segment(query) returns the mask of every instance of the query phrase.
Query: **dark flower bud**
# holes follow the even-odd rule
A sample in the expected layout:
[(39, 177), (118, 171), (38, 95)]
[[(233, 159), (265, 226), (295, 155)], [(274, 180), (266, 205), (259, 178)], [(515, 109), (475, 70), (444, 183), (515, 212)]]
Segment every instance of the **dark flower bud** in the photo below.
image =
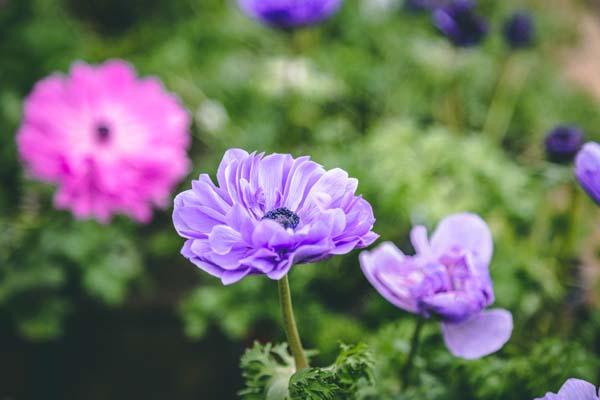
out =
[(509, 17), (504, 24), (503, 32), (505, 40), (511, 48), (516, 49), (526, 48), (532, 46), (534, 41), (534, 32), (535, 32), (533, 19), (530, 13), (523, 11), (516, 12)]
[(550, 161), (558, 163), (566, 163), (571, 162), (583, 144), (583, 132), (578, 127), (571, 125), (559, 125), (550, 131), (547, 135), (545, 141), (545, 148), (547, 157)]
[(454, 0), (445, 6), (436, 9), (433, 13), (433, 20), (434, 24), (455, 46), (462, 47), (469, 47), (477, 45), (486, 37), (488, 30), (488, 26), (487, 22), (483, 17), (476, 13), (474, 1), (468, 0)]

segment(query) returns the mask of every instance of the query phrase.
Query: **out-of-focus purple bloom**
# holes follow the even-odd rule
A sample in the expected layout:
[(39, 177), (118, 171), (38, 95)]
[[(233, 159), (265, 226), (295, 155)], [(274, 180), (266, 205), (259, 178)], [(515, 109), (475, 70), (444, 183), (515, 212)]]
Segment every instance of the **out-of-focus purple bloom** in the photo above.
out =
[(384, 243), (371, 252), (361, 252), (360, 263), (366, 277), (380, 294), (393, 304), (407, 311), (424, 317), (437, 316), (442, 320), (442, 330), (447, 347), (454, 355), (468, 359), (475, 359), (497, 351), (509, 340), (512, 330), (512, 317), (510, 312), (501, 309), (485, 310), (495, 299), (488, 267), (492, 256), (493, 246), (491, 233), (485, 222), (476, 215), (468, 213), (450, 215), (442, 221), (429, 241), (425, 226), (415, 226), (411, 233), (411, 239), (416, 252), (415, 256), (404, 255), (393, 243)]
[(437, 7), (441, 5), (442, 0), (405, 0), (404, 5), (404, 9), (409, 12), (419, 12), (430, 11)]
[(596, 203), (600, 205), (600, 145), (594, 142), (589, 142), (584, 145), (577, 155), (575, 161), (575, 174), (581, 186)]
[(251, 274), (264, 274), (275, 280), (282, 279), (295, 264), (316, 262), (333, 255), (342, 254), (370, 245), (379, 236), (371, 231), (375, 220), (370, 203), (355, 194), (358, 181), (339, 168), (327, 171), (308, 157), (295, 158), (285, 154), (250, 154), (237, 148), (226, 152), (218, 169), (216, 186), (207, 174), (202, 174), (197, 181), (192, 181), (192, 189), (176, 196), (173, 218), (176, 231), (187, 240), (181, 253), (201, 269), (221, 279), (224, 284), (234, 283)]
[(433, 20), (434, 24), (455, 46), (462, 47), (468, 47), (477, 45), (484, 39), (488, 31), (488, 25), (486, 20), (475, 11), (476, 6), (474, 2), (470, 0), (454, 0), (445, 6), (436, 9), (433, 13)]
[(553, 129), (546, 135), (545, 142), (545, 147), (547, 158), (551, 161), (559, 163), (566, 163), (571, 162), (577, 153), (581, 148), (583, 144), (583, 140), (584, 136), (582, 130), (575, 126), (571, 125), (559, 125)]
[(531, 46), (534, 40), (534, 22), (530, 13), (523, 11), (513, 13), (505, 22), (503, 29), (504, 38), (510, 47), (514, 49), (525, 48)]
[(318, 23), (328, 18), (336, 12), (340, 7), (343, 0), (238, 0), (239, 6), (247, 15), (260, 21), (267, 25), (278, 28), (288, 29), (311, 25)]
[(595, 386), (585, 381), (573, 378), (566, 381), (557, 394), (552, 393), (548, 393), (543, 397), (535, 400), (599, 400), (600, 397)]

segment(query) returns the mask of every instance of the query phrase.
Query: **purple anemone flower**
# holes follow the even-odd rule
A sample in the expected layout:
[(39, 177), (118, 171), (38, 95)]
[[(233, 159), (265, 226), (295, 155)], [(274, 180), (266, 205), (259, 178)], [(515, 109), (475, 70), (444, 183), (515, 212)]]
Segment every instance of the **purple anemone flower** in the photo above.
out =
[(365, 276), (380, 294), (397, 307), (426, 318), (433, 316), (441, 318), (444, 341), (453, 355), (469, 359), (476, 359), (499, 350), (510, 338), (513, 326), (511, 313), (503, 309), (483, 310), (494, 302), (494, 293), (488, 267), (492, 256), (493, 248), (492, 235), (487, 225), (479, 216), (468, 213), (450, 215), (441, 222), (428, 241), (426, 227), (416, 225), (411, 232), (411, 240), (416, 251), (416, 256), (406, 256), (392, 243), (384, 243), (371, 252), (360, 253), (360, 263)]
[(470, 47), (478, 44), (486, 37), (488, 30), (488, 25), (486, 20), (476, 13), (474, 1), (469, 0), (454, 0), (445, 6), (436, 9), (433, 13), (433, 20), (434, 24), (455, 46), (462, 47)]
[(599, 394), (595, 386), (583, 380), (575, 379), (568, 379), (557, 394), (552, 393), (548, 393), (543, 397), (535, 400), (599, 400), (600, 398)]
[(278, 28), (284, 29), (288, 29), (312, 25), (327, 19), (339, 9), (343, 0), (238, 0), (239, 6), (247, 15), (260, 21), (267, 25)]
[(513, 49), (518, 49), (530, 47), (534, 41), (534, 22), (531, 14), (525, 11), (519, 11), (512, 14), (504, 23), (503, 32), (506, 43)]
[(239, 149), (231, 149), (226, 152), (218, 169), (216, 186), (207, 174), (202, 174), (197, 181), (192, 181), (192, 188), (176, 196), (173, 218), (176, 231), (186, 240), (181, 253), (201, 269), (221, 279), (224, 284), (234, 283), (251, 274), (264, 274), (277, 281), (285, 276), (294, 264), (317, 262), (333, 255), (345, 254), (356, 248), (363, 248), (374, 242), (379, 236), (371, 231), (375, 220), (370, 204), (360, 196), (355, 195), (358, 181), (339, 168), (327, 171), (308, 157), (295, 158), (286, 154), (251, 154)]
[(581, 186), (596, 203), (600, 205), (600, 144), (593, 142), (589, 142), (584, 145), (577, 155), (575, 161), (575, 174)]

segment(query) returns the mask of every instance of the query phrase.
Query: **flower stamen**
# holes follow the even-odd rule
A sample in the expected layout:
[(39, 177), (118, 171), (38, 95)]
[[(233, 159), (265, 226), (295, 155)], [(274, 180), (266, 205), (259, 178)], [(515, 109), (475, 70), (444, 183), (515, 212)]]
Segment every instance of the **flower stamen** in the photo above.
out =
[(97, 141), (101, 143), (105, 143), (109, 140), (111, 135), (111, 131), (108, 126), (104, 124), (100, 124), (96, 126), (96, 128), (95, 132)]
[(270, 211), (265, 214), (262, 219), (269, 219), (273, 220), (281, 225), (286, 229), (290, 228), (295, 229), (298, 225), (300, 221), (299, 216), (290, 210), (284, 207), (282, 207)]

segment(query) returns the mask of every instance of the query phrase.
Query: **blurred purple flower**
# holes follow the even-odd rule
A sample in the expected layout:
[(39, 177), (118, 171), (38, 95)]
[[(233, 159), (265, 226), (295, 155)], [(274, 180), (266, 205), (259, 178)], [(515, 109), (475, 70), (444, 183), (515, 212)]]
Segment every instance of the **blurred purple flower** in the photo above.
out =
[(477, 45), (484, 39), (488, 31), (488, 25), (486, 20), (475, 12), (476, 4), (470, 0), (454, 0), (443, 7), (437, 8), (433, 13), (433, 20), (434, 24), (455, 46), (462, 47), (468, 47)]
[(535, 400), (599, 400), (600, 397), (595, 386), (585, 381), (573, 378), (566, 381), (557, 394), (548, 393), (543, 397)]
[(596, 203), (600, 205), (600, 145), (594, 142), (589, 142), (584, 145), (577, 155), (575, 161), (575, 174), (581, 186)]
[(446, 345), (454, 355), (468, 359), (479, 358), (499, 350), (509, 339), (512, 331), (512, 315), (503, 309), (483, 310), (494, 302), (494, 293), (488, 268), (493, 252), (492, 236), (486, 223), (476, 215), (468, 213), (450, 215), (441, 222), (429, 241), (425, 226), (415, 226), (411, 233), (411, 239), (416, 252), (416, 256), (406, 256), (392, 243), (384, 243), (371, 252), (360, 253), (360, 263), (365, 276), (380, 294), (397, 307), (426, 318), (437, 315), (442, 321), (442, 330)]
[(192, 183), (192, 189), (176, 196), (173, 218), (176, 231), (187, 240), (181, 253), (201, 269), (221, 279), (224, 284), (235, 283), (250, 274), (264, 274), (277, 281), (285, 276), (294, 264), (310, 263), (370, 245), (379, 236), (371, 231), (375, 220), (370, 203), (355, 194), (358, 181), (339, 168), (327, 171), (308, 157), (295, 158), (285, 154), (250, 154), (238, 148), (226, 151), (217, 173), (217, 187), (205, 173)]
[(411, 12), (417, 12), (430, 11), (441, 4), (442, 0), (405, 0), (404, 5), (404, 10)]
[(95, 67), (81, 62), (73, 64), (69, 76), (53, 75), (38, 82), (25, 101), (23, 121), (17, 136), (17, 142), (21, 158), (32, 176), (58, 185), (55, 201), (56, 207), (70, 209), (77, 218), (93, 218), (106, 223), (114, 213), (123, 213), (145, 223), (152, 218), (152, 205), (165, 206), (173, 186), (188, 172), (189, 162), (187, 152), (190, 140), (188, 129), (190, 121), (188, 114), (176, 97), (165, 90), (157, 78), (138, 79), (135, 70), (125, 61), (114, 60)]
[(578, 127), (571, 125), (559, 125), (553, 129), (546, 135), (545, 142), (545, 149), (547, 157), (550, 161), (561, 163), (566, 163), (571, 162), (577, 153), (581, 148), (583, 144), (583, 132)]
[(328, 18), (336, 12), (340, 7), (343, 0), (238, 0), (238, 4), (245, 14), (262, 22), (267, 25), (278, 28), (287, 29), (312, 25)]
[(504, 23), (503, 32), (505, 40), (511, 48), (516, 49), (529, 47), (533, 44), (534, 38), (534, 22), (530, 13), (523, 11), (519, 11), (512, 14)]

